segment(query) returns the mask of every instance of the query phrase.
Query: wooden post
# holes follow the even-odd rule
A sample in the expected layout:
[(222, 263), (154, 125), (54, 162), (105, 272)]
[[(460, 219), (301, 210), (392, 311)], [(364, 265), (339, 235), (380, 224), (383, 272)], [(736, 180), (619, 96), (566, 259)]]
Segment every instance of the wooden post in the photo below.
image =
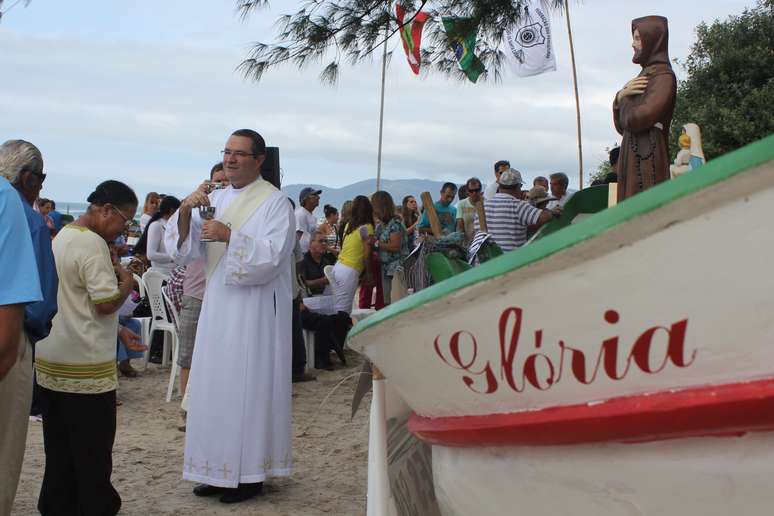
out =
[(612, 207), (616, 205), (618, 200), (618, 183), (609, 183), (608, 186), (609, 190), (608, 195), (608, 207)]
[(484, 208), (484, 204), (483, 199), (474, 205), (476, 210), (479, 221), (480, 231), (484, 233), (488, 233), (488, 231), (485, 212)]
[(387, 516), (394, 513), (390, 511), (391, 492), (389, 482), (387, 453), (388, 449), (387, 438), (385, 381), (375, 366), (373, 372), (373, 389), (369, 423), (368, 468), (368, 479), (366, 516)]
[(441, 238), (442, 235), (442, 231), (439, 219), (434, 206), (434, 202), (429, 192), (422, 192), (421, 197), (423, 207), (430, 223), (433, 234), (436, 238)]

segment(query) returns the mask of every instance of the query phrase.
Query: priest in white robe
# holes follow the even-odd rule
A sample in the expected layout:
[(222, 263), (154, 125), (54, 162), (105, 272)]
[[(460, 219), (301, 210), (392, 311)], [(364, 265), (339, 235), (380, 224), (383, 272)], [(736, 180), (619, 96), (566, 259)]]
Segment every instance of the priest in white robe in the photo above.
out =
[[(207, 281), (195, 343), (189, 386), (188, 415), (182, 478), (200, 483), (193, 489), (196, 496), (220, 495), (223, 503), (239, 502), (262, 493), (262, 483), (269, 476), (289, 476), (292, 470), (291, 447), (291, 264), (295, 235), (295, 221), (292, 207), (286, 195), (260, 177), (260, 169), (265, 157), (265, 143), (259, 134), (250, 130), (239, 130), (231, 135), (223, 152), (225, 172), (230, 181), (230, 187), (209, 193), (206, 183), (187, 197), (167, 225), (165, 244), (174, 260), (183, 265), (203, 255), (206, 260)], [(215, 206), (214, 220), (204, 220), (200, 214), (200, 207)]]

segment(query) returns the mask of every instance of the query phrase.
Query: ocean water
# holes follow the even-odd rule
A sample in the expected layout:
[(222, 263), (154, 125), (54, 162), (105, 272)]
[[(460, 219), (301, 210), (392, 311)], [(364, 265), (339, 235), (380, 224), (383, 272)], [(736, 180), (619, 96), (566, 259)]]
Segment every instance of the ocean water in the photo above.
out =
[(57, 201), (57, 211), (63, 214), (69, 214), (75, 217), (77, 217), (86, 211), (88, 207), (88, 203), (77, 202), (73, 202)]

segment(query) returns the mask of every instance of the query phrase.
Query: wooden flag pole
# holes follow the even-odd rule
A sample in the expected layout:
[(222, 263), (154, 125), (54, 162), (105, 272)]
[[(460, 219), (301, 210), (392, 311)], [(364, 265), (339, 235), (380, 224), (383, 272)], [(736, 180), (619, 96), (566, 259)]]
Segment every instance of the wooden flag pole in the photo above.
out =
[[(380, 182), (382, 159), (383, 126), (384, 112), (385, 85), (387, 53), (387, 39), (385, 39), (382, 59), (381, 82), (381, 93), (380, 106), (379, 125), (378, 148), (377, 166), (376, 185), (376, 191), (380, 191)], [(388, 25), (386, 33), (390, 30)]]
[(442, 237), (442, 231), (439, 219), (435, 209), (433, 201), (430, 192), (423, 192), (420, 197), (423, 203), (423, 207), (430, 223), (433, 234), (437, 239)]
[(579, 100), (576, 65), (573, 40), (570, 17), (569, 4), (569, 0), (565, 0), (565, 8), (568, 32), (573, 78), (574, 91), (576, 107), (577, 130), (579, 165), (579, 189), (583, 189), (583, 160), (582, 145), (581, 124), (581, 120)]

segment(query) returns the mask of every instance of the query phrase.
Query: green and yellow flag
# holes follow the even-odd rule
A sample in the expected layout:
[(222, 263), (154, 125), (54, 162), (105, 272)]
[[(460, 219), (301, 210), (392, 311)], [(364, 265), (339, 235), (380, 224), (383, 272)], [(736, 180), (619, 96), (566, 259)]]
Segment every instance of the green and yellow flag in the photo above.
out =
[(486, 71), (482, 61), (474, 54), (477, 35), (477, 28), (472, 22), (472, 18), (450, 17), (442, 17), (444, 28), (452, 48), (458, 61), (460, 68), (471, 82), (475, 83), (480, 75)]

